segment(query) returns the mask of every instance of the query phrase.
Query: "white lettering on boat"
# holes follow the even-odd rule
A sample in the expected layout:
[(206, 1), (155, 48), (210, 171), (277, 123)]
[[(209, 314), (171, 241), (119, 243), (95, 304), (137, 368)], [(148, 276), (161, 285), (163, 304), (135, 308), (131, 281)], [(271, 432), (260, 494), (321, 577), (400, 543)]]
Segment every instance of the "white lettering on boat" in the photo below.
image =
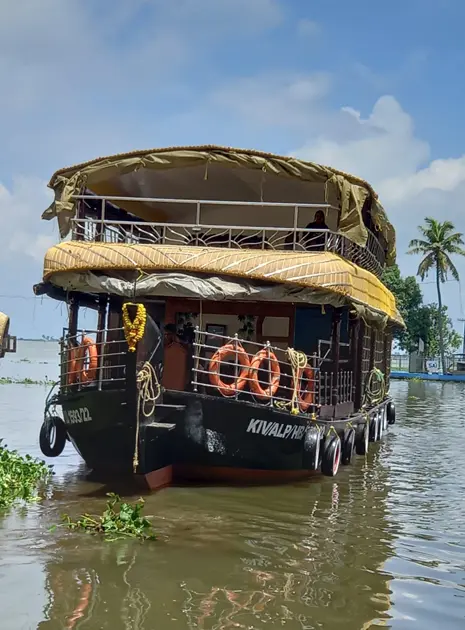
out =
[(68, 410), (63, 410), (64, 414), (65, 424), (79, 424), (92, 421), (92, 418), (89, 411), (87, 407), (80, 407), (80, 408)]
[(255, 419), (250, 419), (246, 432), (275, 437), (282, 439), (294, 439), (299, 440), (303, 438), (305, 431), (305, 426), (300, 425), (286, 424), (270, 421)]

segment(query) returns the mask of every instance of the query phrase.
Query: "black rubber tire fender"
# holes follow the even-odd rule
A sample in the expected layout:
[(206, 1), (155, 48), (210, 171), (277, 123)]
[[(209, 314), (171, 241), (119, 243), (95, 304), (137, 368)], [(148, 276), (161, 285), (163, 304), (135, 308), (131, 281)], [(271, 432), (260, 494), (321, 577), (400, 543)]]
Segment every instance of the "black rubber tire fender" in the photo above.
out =
[(319, 468), (321, 459), (321, 430), (317, 426), (312, 426), (307, 429), (304, 440), (303, 464), (303, 468), (307, 470), (316, 470)]
[(384, 434), (384, 428), (382, 410), (377, 411), (378, 427), (378, 440), (381, 440)]
[(387, 421), (389, 425), (394, 425), (396, 421), (396, 413), (395, 404), (393, 401), (389, 401), (386, 407)]
[(341, 460), (341, 441), (338, 435), (331, 435), (326, 437), (324, 444), (323, 451), (321, 470), (324, 475), (334, 477), (338, 472)]
[(378, 418), (377, 414), (370, 418), (369, 425), (369, 440), (370, 442), (374, 442), (378, 441), (379, 437), (378, 432), (379, 434), (378, 427)]
[(39, 446), (44, 456), (49, 457), (57, 457), (63, 452), (67, 438), (67, 433), (65, 425), (62, 419), (57, 416), (50, 416), (45, 419), (41, 427), (39, 435)]
[(382, 410), (381, 415), (383, 422), (383, 433), (386, 433), (388, 428), (387, 409), (387, 405), (385, 405)]
[(351, 462), (354, 454), (355, 446), (355, 442), (356, 434), (354, 428), (347, 428), (344, 432), (342, 440), (342, 455), (341, 460), (343, 465), (349, 465)]
[(357, 437), (355, 448), (357, 455), (365, 455), (368, 453), (369, 445), (369, 425), (368, 421), (363, 424), (363, 429)]

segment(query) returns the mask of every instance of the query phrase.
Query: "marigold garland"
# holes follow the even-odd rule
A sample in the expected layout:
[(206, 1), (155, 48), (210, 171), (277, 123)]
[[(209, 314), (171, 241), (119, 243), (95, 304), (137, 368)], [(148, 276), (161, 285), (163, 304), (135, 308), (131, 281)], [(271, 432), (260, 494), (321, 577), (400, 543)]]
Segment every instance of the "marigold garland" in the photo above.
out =
[[(124, 302), (122, 310), (123, 326), (125, 337), (129, 347), (129, 352), (135, 352), (137, 344), (143, 337), (145, 329), (147, 315), (145, 306), (143, 304), (125, 303)], [(133, 321), (129, 318), (128, 309), (131, 305), (137, 307), (137, 311)]]

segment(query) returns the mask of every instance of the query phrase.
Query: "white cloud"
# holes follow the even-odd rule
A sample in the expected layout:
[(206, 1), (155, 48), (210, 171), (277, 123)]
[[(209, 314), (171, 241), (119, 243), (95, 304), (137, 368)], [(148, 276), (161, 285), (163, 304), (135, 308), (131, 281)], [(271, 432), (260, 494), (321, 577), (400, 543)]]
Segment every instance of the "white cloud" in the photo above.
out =
[(308, 41), (312, 41), (316, 39), (320, 35), (321, 31), (321, 27), (319, 23), (315, 21), (308, 19), (300, 19), (297, 24), (297, 34), (304, 40)]
[[(431, 150), (429, 144), (416, 136), (413, 121), (393, 96), (384, 96), (377, 101), (368, 117), (364, 119), (359, 112), (347, 107), (333, 114), (335, 118), (351, 117), (346, 122), (351, 125), (350, 140), (327, 140), (324, 134), (309, 140), (303, 146), (291, 153), (307, 159), (331, 165), (366, 179), (374, 186), (397, 231), (399, 264), (406, 273), (415, 273), (419, 262), (418, 258), (405, 255), (409, 241), (417, 236), (417, 228), (427, 215), (443, 220), (451, 220), (459, 231), (465, 232), (463, 201), (465, 197), (465, 155), (455, 158), (430, 160)], [(449, 283), (444, 288), (446, 302), (453, 317), (460, 317), (462, 307), (457, 283)], [(426, 299), (431, 301), (436, 300), (434, 282), (423, 286)], [(455, 262), (465, 282), (465, 260), (459, 257)]]
[(279, 73), (275, 73), (260, 77), (249, 77), (230, 82), (214, 91), (212, 98), (214, 105), (219, 105), (230, 110), (246, 119), (262, 126), (269, 126), (274, 125), (287, 128), (308, 129), (309, 125), (314, 124), (309, 114), (317, 108), (329, 91), (331, 84), (331, 78), (328, 73), (296, 74)]
[[(40, 213), (50, 202), (53, 196), (50, 190), (46, 189), (46, 182), (34, 177), (15, 177), (10, 188), (8, 188), (0, 183), (0, 261), (12, 263), (12, 254), (15, 254), (15, 263), (11, 266), (17, 271), (27, 265), (30, 258), (42, 264), (45, 251), (57, 238), (57, 230), (55, 225), (40, 220)], [(40, 279), (40, 271), (37, 278)]]
[(428, 144), (415, 136), (412, 119), (392, 96), (384, 96), (376, 102), (370, 114), (365, 120), (359, 112), (347, 107), (332, 115), (342, 127), (345, 123), (350, 130), (350, 134), (342, 134), (342, 137), (347, 136), (347, 140), (328, 139), (324, 134), (310, 140), (304, 145), (293, 152), (299, 155), (322, 163), (336, 166), (342, 170), (353, 172), (378, 186), (388, 178), (401, 177), (412, 174), (429, 158), (430, 150)]
[(157, 10), (158, 15), (162, 14), (164, 20), (170, 23), (175, 23), (177, 28), (186, 28), (190, 31), (191, 36), (196, 34), (192, 32), (194, 24), (199, 28), (199, 36), (207, 29), (211, 37), (223, 37), (226, 32), (228, 37), (235, 38), (246, 33), (255, 33), (278, 26), (283, 18), (282, 4), (277, 0), (178, 0), (174, 2), (165, 2), (165, 0), (146, 0), (146, 4)]

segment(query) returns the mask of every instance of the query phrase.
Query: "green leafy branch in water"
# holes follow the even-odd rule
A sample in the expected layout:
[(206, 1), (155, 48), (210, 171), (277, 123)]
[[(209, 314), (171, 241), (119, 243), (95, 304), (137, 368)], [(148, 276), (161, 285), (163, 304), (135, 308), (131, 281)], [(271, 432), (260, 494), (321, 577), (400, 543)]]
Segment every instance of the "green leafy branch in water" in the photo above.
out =
[(141, 514), (144, 506), (144, 500), (141, 498), (132, 505), (123, 501), (117, 494), (112, 493), (108, 493), (107, 508), (100, 517), (87, 514), (82, 515), (74, 522), (69, 515), (65, 514), (62, 517), (62, 525), (72, 530), (83, 530), (90, 533), (97, 533), (105, 535), (106, 540), (113, 541), (122, 538), (137, 538), (143, 540), (155, 540), (156, 536), (151, 524), (146, 517)]
[(39, 486), (46, 483), (50, 478), (52, 474), (51, 467), (45, 464), (45, 462), (35, 459), (28, 455), (24, 457), (17, 452), (9, 450), (6, 445), (2, 445), (2, 441), (0, 438), (0, 510), (5, 510), (17, 501), (36, 502), (41, 500), (38, 491)]
[(8, 377), (0, 377), (0, 385), (11, 384), (34, 385), (41, 385), (48, 386), (53, 384), (54, 382), (46, 378), (45, 380), (33, 380), (29, 378), (19, 379)]

